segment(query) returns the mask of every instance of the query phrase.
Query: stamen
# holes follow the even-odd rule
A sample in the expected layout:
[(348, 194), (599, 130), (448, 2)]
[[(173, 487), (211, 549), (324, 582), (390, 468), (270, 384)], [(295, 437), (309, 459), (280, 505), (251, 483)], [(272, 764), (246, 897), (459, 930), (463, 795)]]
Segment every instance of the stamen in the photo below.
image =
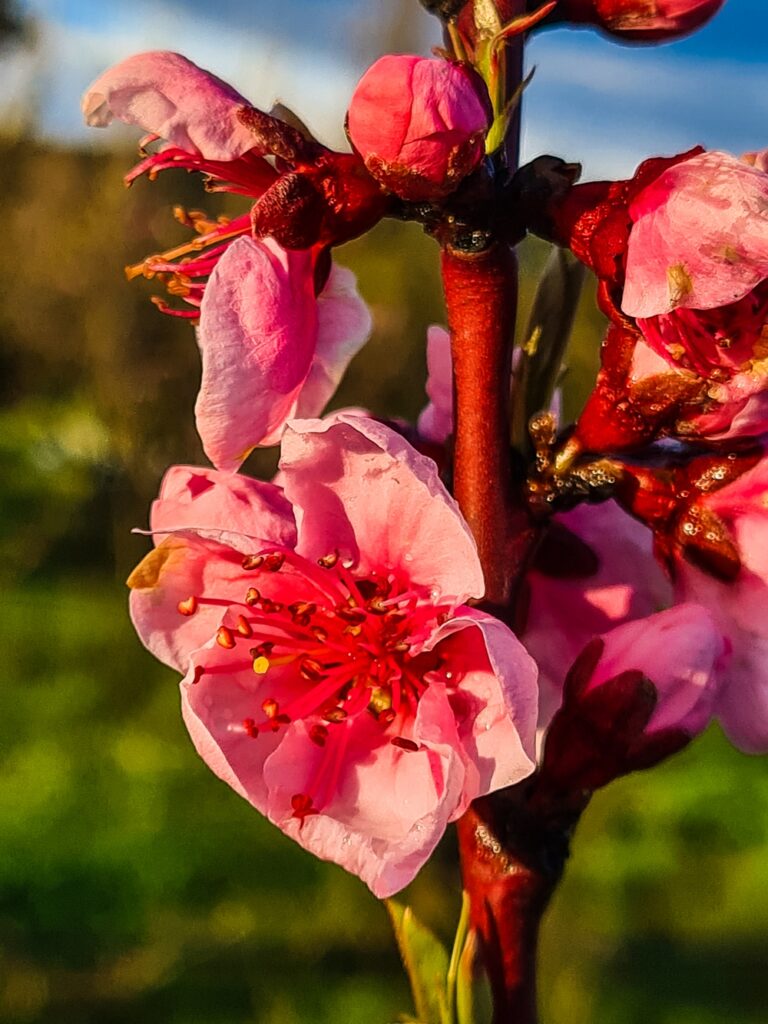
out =
[(265, 675), (268, 671), (270, 667), (270, 662), (268, 658), (262, 655), (263, 656), (258, 656), (253, 660), (252, 667), (254, 673), (258, 675)]
[(253, 636), (253, 631), (247, 619), (242, 614), (237, 617), (236, 631), (241, 637), (249, 638)]
[(227, 626), (220, 626), (217, 632), (216, 641), (218, 645), (225, 649), (231, 649), (235, 647), (236, 642), (232, 632)]
[(186, 599), (178, 602), (177, 608), (180, 615), (186, 616), (190, 616), (194, 614), (198, 606), (197, 598), (193, 595)]

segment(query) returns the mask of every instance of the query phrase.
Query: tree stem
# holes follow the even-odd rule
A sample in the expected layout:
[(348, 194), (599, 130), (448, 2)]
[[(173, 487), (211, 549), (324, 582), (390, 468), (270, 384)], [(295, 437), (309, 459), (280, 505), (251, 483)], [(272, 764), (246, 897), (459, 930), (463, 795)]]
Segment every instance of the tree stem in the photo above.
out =
[(454, 493), (477, 543), (486, 583), (485, 601), (494, 608), (506, 609), (512, 592), (512, 573), (504, 557), (510, 526), (511, 487), (509, 447), (509, 397), (512, 343), (516, 306), (517, 269), (514, 253), (500, 241), (483, 253), (469, 256), (447, 249), (443, 251), (442, 269), (448, 319), (451, 335), (455, 390), (455, 446)]
[[(516, 313), (518, 272), (515, 253), (503, 240), (496, 240), (483, 252), (469, 255), (447, 246), (442, 253), (442, 272), (452, 349), (455, 395), (454, 494), (475, 538), (485, 578), (485, 606), (507, 622), (537, 535), (512, 480), (510, 449), (510, 375)], [(493, 1024), (537, 1024), (536, 961), (540, 920), (562, 871), (565, 855), (561, 830), (550, 831), (528, 804), (526, 783), (476, 801), (457, 825), (464, 886), (469, 896), (471, 924), (478, 934), (494, 1000)], [(504, 54), (506, 96), (513, 96), (523, 76), (523, 38), (511, 38)], [(518, 104), (504, 142), (504, 158), (510, 175), (518, 164), (520, 121)], [(501, 0), (497, 7), (505, 22), (525, 12), (525, 0)]]

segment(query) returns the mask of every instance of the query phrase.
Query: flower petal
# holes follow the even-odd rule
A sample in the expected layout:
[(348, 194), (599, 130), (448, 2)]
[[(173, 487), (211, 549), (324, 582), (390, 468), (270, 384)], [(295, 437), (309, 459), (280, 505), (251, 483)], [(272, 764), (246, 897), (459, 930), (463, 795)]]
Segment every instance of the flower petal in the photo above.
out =
[[(624, 622), (646, 617), (672, 602), (672, 588), (652, 555), (652, 532), (625, 513), (613, 501), (595, 506), (583, 506), (557, 517), (557, 521), (587, 545), (597, 560), (594, 573), (556, 576), (537, 570), (530, 574), (530, 605), (523, 641), (539, 666), (541, 694), (540, 724), (545, 726), (560, 703), (565, 675), (577, 656), (591, 639)], [(568, 570), (568, 549), (561, 558), (563, 569)]]
[(210, 160), (229, 161), (256, 147), (257, 139), (236, 116), (239, 109), (251, 106), (240, 94), (216, 76), (202, 69), (178, 53), (163, 51), (152, 51), (131, 56), (106, 71), (91, 84), (82, 99), (82, 110), (87, 123), (94, 127), (106, 127), (116, 117), (127, 124), (136, 125), (181, 149)]
[(381, 738), (379, 725), (370, 716), (357, 719), (353, 728), (341, 726), (349, 734), (345, 738), (344, 759), (338, 773), (338, 783), (325, 807), (302, 822), (292, 816), (291, 796), (307, 791), (326, 753), (308, 739), (303, 725), (299, 722), (264, 765), (264, 777), (270, 792), (268, 817), (314, 855), (334, 861), (360, 877), (380, 899), (391, 895), (409, 883), (433, 851), (462, 798), (465, 771), (453, 714), (443, 692), (431, 686), (419, 703), (413, 738), (422, 745), (419, 751), (404, 750)]
[(255, 543), (264, 540), (292, 548), (295, 544), (295, 525), (291, 507), (279, 487), (242, 475), (220, 472), (206, 467), (174, 466), (165, 473), (157, 500), (152, 505), (150, 520), (152, 533), (157, 536), (165, 533), (185, 530), (209, 537), (243, 552), (253, 551)]
[(277, 442), (285, 422), (294, 413), (297, 397), (310, 369), (318, 336), (317, 305), (313, 288), (312, 259), (309, 252), (287, 252), (271, 240), (236, 239), (218, 262), (204, 293), (198, 337), (203, 363), (201, 387), (196, 406), (197, 425), (207, 455), (218, 469), (235, 470), (254, 447)]
[(692, 157), (667, 169), (636, 197), (629, 210), (634, 223), (627, 248), (626, 280), (621, 309), (632, 317), (649, 317), (666, 313), (676, 308), (709, 309), (732, 303), (745, 296), (768, 275), (768, 174), (726, 153), (712, 151)]
[(453, 430), (453, 375), (449, 332), (437, 324), (428, 327), (427, 338), (427, 378), (426, 391), (430, 401), (418, 418), (418, 431), (420, 436), (435, 443), (444, 443)]
[(679, 729), (695, 736), (706, 726), (712, 715), (718, 693), (719, 674), (725, 654), (725, 641), (712, 616), (703, 606), (694, 604), (681, 604), (657, 614), (622, 624), (603, 636), (604, 649), (589, 684), (590, 691), (626, 671), (639, 670), (653, 683), (657, 691), (657, 703), (647, 727), (648, 733), (669, 729)]
[[(191, 533), (176, 533), (165, 539), (145, 557), (129, 577), (131, 618), (141, 640), (158, 659), (184, 673), (187, 669), (190, 653), (204, 644), (214, 635), (228, 604), (243, 601), (251, 581), (242, 565), (242, 554), (227, 546)], [(188, 602), (191, 598), (196, 599), (186, 614), (178, 608), (181, 602)], [(214, 599), (214, 603), (208, 603), (201, 598)]]
[(366, 418), (345, 415), (321, 420), (298, 420), (289, 425), (283, 439), (281, 464), (286, 495), (294, 506), (298, 527), (297, 550), (310, 558), (318, 558), (337, 550), (366, 571), (399, 570), (412, 582), (431, 588), (435, 600), (450, 600), (460, 605), (469, 597), (481, 597), (485, 586), (474, 540), (455, 503), (442, 484), (434, 463), (414, 450), (402, 437), (382, 424)]
[(451, 676), (449, 699), (454, 710), (460, 737), (470, 763), (478, 769), (475, 790), (467, 794), (468, 801), (503, 787), (517, 783), (535, 769), (535, 747), (538, 706), (537, 666), (513, 632), (497, 619), (474, 609), (465, 608), (437, 630), (429, 646), (439, 651), (445, 669)]
[(316, 349), (308, 376), (298, 396), (295, 414), (298, 418), (319, 416), (335, 392), (351, 360), (368, 340), (372, 324), (371, 316), (367, 306), (357, 291), (355, 275), (347, 268), (334, 264), (327, 282), (317, 301), (318, 328)]

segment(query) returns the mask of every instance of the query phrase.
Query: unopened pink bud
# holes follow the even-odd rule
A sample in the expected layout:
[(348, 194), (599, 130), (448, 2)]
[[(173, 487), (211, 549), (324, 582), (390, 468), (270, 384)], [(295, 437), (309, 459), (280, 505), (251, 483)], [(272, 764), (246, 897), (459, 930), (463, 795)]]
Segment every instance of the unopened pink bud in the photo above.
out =
[(405, 55), (389, 55), (381, 58), (364, 74), (353, 95), (348, 114), (348, 136), (372, 175), (389, 191), (406, 200), (416, 201), (441, 199), (454, 191), (463, 178), (476, 168), (483, 156), (485, 135), (490, 125), (492, 114), (484, 83), (470, 67), (444, 60)]
[(558, 20), (587, 23), (630, 41), (661, 41), (692, 32), (700, 27), (722, 7), (724, 0), (562, 0), (556, 16)]

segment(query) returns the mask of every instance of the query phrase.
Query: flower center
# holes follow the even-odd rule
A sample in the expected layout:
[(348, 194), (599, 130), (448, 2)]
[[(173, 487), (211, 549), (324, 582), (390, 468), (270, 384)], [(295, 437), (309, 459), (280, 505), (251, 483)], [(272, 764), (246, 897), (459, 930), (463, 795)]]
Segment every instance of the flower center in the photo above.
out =
[[(254, 739), (267, 732), (277, 732), (296, 721), (304, 721), (310, 742), (326, 751), (310, 791), (293, 796), (292, 814), (302, 820), (322, 808), (334, 791), (351, 723), (363, 716), (371, 717), (381, 729), (381, 737), (406, 751), (420, 750), (412, 735), (416, 709), (433, 672), (440, 667), (440, 656), (420, 649), (436, 627), (447, 619), (453, 605), (438, 602), (438, 593), (411, 585), (395, 572), (356, 573), (333, 552), (314, 563), (288, 549), (271, 549), (243, 558), (243, 569), (254, 574), (253, 585), (247, 588), (241, 604), (232, 604), (216, 636), (217, 645), (233, 654), (232, 671), (251, 669), (260, 682), (253, 715), (235, 727)], [(180, 615), (191, 615), (206, 598), (190, 597), (177, 605)], [(198, 668), (195, 682), (213, 669)]]

